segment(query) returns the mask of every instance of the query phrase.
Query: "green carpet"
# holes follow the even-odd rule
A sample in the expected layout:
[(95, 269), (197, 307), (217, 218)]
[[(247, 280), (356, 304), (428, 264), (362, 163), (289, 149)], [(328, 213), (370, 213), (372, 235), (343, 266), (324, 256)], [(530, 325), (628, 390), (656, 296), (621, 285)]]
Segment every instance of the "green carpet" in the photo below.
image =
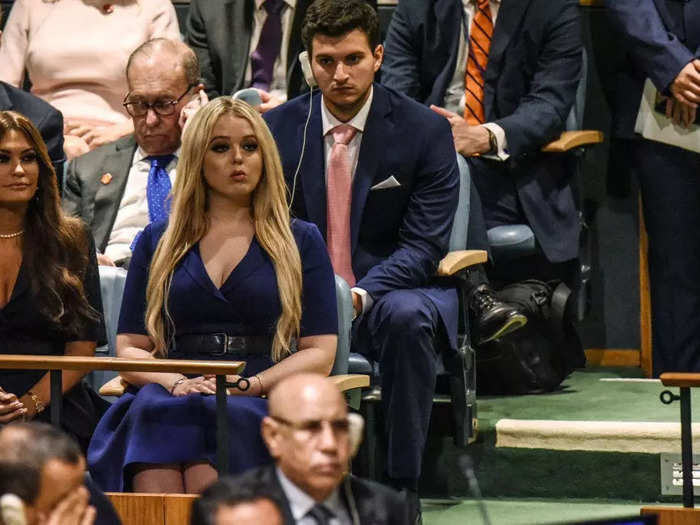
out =
[[(623, 502), (609, 502), (578, 500), (565, 501), (537, 500), (486, 500), (485, 504), (492, 525), (530, 525), (549, 524), (617, 517), (635, 516), (639, 514), (641, 503)], [(483, 521), (476, 502), (468, 501), (446, 502), (423, 501), (423, 521), (425, 525), (481, 525)]]
[[(660, 501), (659, 454), (507, 448), (495, 448), (495, 425), (501, 418), (526, 419), (628, 421), (655, 421), (678, 422), (679, 402), (669, 406), (661, 404), (658, 395), (664, 388), (660, 383), (609, 381), (600, 380), (640, 376), (637, 369), (590, 369), (576, 372), (565, 382), (562, 390), (548, 394), (524, 396), (480, 397), (478, 403), (480, 438), (467, 452), (472, 456), (484, 496), (494, 498), (550, 498), (605, 499), (635, 501)], [(434, 408), (429, 439), (424, 459), (421, 495), (425, 497), (464, 497), (469, 495), (468, 486), (458, 467), (458, 457), (465, 452), (454, 446), (450, 436), (450, 414), (448, 406)], [(694, 420), (700, 422), (700, 389), (693, 395), (696, 409)]]

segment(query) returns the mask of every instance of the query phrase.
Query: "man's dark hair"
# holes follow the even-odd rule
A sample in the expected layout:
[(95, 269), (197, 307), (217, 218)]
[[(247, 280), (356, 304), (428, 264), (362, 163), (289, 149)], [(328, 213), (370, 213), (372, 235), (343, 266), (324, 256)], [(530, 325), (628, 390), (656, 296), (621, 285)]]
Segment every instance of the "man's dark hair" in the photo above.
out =
[(44, 467), (49, 460), (56, 460), (73, 465), (77, 464), (82, 457), (82, 453), (77, 443), (69, 436), (59, 429), (46, 423), (32, 422), (28, 423), (14, 423), (0, 430), (0, 495), (7, 493), (15, 494), (28, 504), (33, 504), (39, 493), (41, 474)]
[(217, 509), (221, 506), (231, 506), (263, 500), (267, 500), (273, 503), (282, 516), (282, 506), (278, 497), (267, 491), (246, 487), (234, 482), (231, 478), (222, 478), (205, 489), (200, 498), (195, 501), (192, 508), (190, 525), (214, 525)]
[(374, 50), (380, 43), (379, 21), (376, 11), (364, 0), (316, 0), (308, 9), (304, 19), (302, 30), (302, 40), (306, 49), (311, 53), (312, 41), (315, 35), (319, 34), (331, 37), (339, 37), (356, 29), (365, 33), (371, 49)]

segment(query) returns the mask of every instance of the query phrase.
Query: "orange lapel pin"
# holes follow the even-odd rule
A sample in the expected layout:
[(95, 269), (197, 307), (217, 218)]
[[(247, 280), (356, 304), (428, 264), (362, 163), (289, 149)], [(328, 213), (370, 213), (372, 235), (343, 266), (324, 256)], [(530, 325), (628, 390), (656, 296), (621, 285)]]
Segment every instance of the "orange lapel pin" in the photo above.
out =
[(100, 181), (103, 185), (106, 185), (110, 183), (113, 177), (110, 173), (106, 173), (101, 176)]

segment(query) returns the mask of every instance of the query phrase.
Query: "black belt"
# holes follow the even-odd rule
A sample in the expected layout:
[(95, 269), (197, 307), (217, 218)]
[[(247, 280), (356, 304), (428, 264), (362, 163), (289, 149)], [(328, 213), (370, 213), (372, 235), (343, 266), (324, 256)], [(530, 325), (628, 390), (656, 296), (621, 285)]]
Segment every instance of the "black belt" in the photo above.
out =
[(217, 356), (234, 355), (238, 356), (257, 355), (270, 355), (272, 343), (272, 337), (266, 336), (232, 336), (225, 333), (216, 333), (212, 334), (188, 334), (176, 336), (174, 354), (189, 354), (198, 353), (213, 356)]

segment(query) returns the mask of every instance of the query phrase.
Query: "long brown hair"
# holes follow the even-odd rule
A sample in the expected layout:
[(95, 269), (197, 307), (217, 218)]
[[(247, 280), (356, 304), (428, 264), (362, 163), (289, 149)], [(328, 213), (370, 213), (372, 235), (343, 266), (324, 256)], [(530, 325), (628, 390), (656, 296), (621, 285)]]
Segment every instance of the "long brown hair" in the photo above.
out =
[(87, 266), (89, 242), (85, 228), (79, 220), (67, 217), (63, 214), (60, 204), (56, 175), (48, 154), (47, 148), (39, 132), (29, 119), (18, 113), (10, 111), (0, 111), (0, 142), (11, 129), (24, 135), (36, 153), (39, 170), (37, 189), (25, 212), (23, 245), (22, 249), (23, 263), (30, 286), (40, 312), (51, 321), (60, 325), (63, 333), (68, 336), (79, 335), (86, 319), (96, 319), (98, 314), (90, 307), (83, 284)]
[(155, 354), (161, 356), (167, 354), (168, 338), (174, 331), (167, 304), (174, 267), (205, 234), (209, 227), (207, 196), (208, 190), (203, 174), (203, 164), (214, 127), (221, 116), (230, 115), (247, 120), (250, 124), (260, 147), (263, 161), (263, 173), (252, 195), (251, 212), (257, 240), (272, 261), (276, 273), (281, 309), (281, 314), (276, 326), (271, 353), (272, 359), (277, 362), (289, 353), (291, 338), (298, 337), (302, 310), (301, 301), (302, 276), (300, 255), (290, 227), (286, 190), (280, 158), (274, 139), (259, 113), (246, 103), (226, 97), (220, 97), (210, 102), (196, 113), (185, 129), (173, 192), (172, 208), (168, 226), (159, 242), (151, 264), (147, 292), (146, 327), (153, 342)]

